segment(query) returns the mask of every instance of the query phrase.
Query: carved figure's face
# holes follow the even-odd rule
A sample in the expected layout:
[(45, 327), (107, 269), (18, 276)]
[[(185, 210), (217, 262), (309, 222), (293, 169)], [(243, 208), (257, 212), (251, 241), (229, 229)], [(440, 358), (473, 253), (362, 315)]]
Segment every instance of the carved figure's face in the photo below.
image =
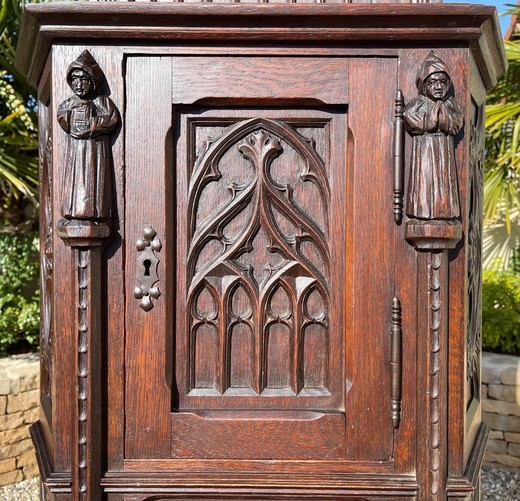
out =
[(90, 94), (93, 89), (93, 85), (91, 77), (84, 70), (77, 69), (72, 72), (71, 77), (71, 87), (74, 93), (79, 97), (86, 97)]
[(426, 96), (435, 101), (442, 100), (443, 102), (446, 98), (450, 85), (450, 80), (447, 74), (443, 72), (437, 72), (430, 75), (425, 81), (423, 89)]

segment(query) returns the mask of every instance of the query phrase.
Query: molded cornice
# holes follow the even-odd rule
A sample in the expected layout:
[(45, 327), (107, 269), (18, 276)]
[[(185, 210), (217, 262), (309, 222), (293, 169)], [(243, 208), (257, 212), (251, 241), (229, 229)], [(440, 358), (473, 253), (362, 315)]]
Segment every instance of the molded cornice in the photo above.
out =
[(457, 4), (262, 4), (91, 2), (57, 2), (27, 5), (22, 19), (20, 40), (17, 50), (17, 66), (28, 78), (30, 84), (36, 87), (52, 42), (69, 40), (75, 43), (97, 40), (116, 40), (134, 43), (155, 41), (159, 43), (177, 41), (219, 41), (237, 44), (252, 44), (277, 41), (309, 44), (364, 45), (371, 43), (381, 45), (467, 43), (472, 49), (487, 87), (493, 87), (507, 65), (495, 8), (477, 5)]

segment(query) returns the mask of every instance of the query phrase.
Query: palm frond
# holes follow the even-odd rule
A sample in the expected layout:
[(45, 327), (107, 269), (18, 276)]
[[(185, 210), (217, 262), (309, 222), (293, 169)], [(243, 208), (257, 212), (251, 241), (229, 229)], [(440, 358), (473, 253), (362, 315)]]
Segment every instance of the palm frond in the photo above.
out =
[(519, 247), (520, 202), (520, 40), (505, 42), (507, 56), (509, 64), (508, 70), (496, 87), (489, 95), (486, 110), (486, 143), (484, 205), (485, 234), (484, 239), (484, 261), (485, 265), (498, 261), (507, 266), (515, 249)]
[(33, 90), (27, 84), (22, 76), (15, 67), (15, 50), (19, 29), (20, 16), (26, 0), (2, 0), (0, 8), (0, 195), (2, 207), (7, 208), (12, 201), (25, 197), (37, 203), (38, 167), (37, 115), (34, 103)]
[(518, 208), (514, 208), (510, 213), (510, 220), (517, 223), (511, 225), (508, 231), (506, 224), (505, 218), (499, 219), (492, 223), (485, 223), (483, 234), (483, 265), (487, 268), (510, 268), (516, 253), (520, 247), (520, 212)]

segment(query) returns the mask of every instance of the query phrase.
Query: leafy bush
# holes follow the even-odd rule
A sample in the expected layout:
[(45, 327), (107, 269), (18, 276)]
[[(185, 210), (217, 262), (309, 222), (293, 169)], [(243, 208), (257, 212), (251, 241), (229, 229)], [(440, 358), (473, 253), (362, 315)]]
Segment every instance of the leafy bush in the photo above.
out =
[(39, 291), (38, 284), (39, 266), (37, 256), (37, 236), (33, 234), (29, 235), (0, 234), (0, 355), (28, 350), (37, 348), (39, 337)]
[(483, 350), (520, 355), (520, 275), (510, 271), (502, 271), (490, 269), (483, 272)]

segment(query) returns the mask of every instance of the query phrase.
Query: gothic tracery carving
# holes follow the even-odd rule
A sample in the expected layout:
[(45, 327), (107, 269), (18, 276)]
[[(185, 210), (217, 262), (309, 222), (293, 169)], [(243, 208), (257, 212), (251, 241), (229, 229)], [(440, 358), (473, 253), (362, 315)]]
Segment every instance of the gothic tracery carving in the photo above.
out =
[[(54, 257), (53, 234), (54, 230), (52, 212), (53, 208), (52, 199), (52, 137), (49, 133), (46, 141), (45, 148), (41, 156), (40, 169), (41, 188), (40, 199), (43, 215), (40, 232), (42, 245), (40, 277), (41, 292), (43, 300), (41, 304), (41, 333), (40, 342), (41, 364), (40, 386), (42, 399), (51, 398), (51, 385), (53, 377), (53, 303), (49, 298), (53, 296)], [(47, 109), (41, 113), (49, 113)]]
[[(329, 186), (324, 163), (314, 148), (313, 143), (282, 122), (262, 119), (250, 119), (231, 126), (220, 138), (207, 142), (205, 151), (200, 154), (193, 169), (189, 185), (189, 210), (191, 225), (188, 259), (189, 279), (188, 301), (190, 314), (190, 389), (204, 388), (215, 393), (236, 392), (295, 395), (305, 388), (327, 389), (328, 381), (328, 278), (330, 253), (327, 242), (328, 224)], [(230, 156), (244, 167), (239, 180), (224, 184), (220, 168)], [(310, 183), (316, 188), (318, 201), (309, 201), (298, 193), (297, 182)], [(201, 211), (204, 190), (220, 203)]]
[(469, 209), (468, 225), (467, 258), (468, 315), (467, 320), (467, 377), (470, 392), (469, 397), (470, 403), (473, 398), (479, 398), (480, 392), (480, 367), (482, 327), (481, 318), (481, 303), (482, 273), (481, 268), (482, 250), (483, 179), (483, 159), (484, 145), (483, 106), (478, 106), (473, 102), (474, 112), (470, 126), (469, 169), (469, 197), (468, 201)]

